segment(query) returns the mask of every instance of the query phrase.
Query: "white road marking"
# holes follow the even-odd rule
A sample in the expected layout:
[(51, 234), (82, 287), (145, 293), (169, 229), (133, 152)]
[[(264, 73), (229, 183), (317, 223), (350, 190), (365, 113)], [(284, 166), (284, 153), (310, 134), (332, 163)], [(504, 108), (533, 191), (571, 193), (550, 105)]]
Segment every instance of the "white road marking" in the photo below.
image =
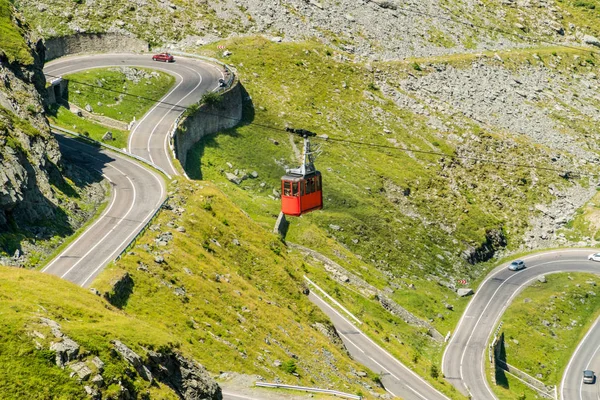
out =
[[(357, 328), (355, 328), (359, 334), (380, 350), (384, 354), (388, 357), (405, 371), (413, 375), (417, 379), (434, 391), (440, 396), (448, 400), (451, 400), (432, 386), (421, 377), (414, 372), (403, 364), (388, 352), (376, 343), (361, 331)], [(330, 309), (347, 323), (352, 326), (354, 326), (353, 324), (335, 309), (321, 298), (313, 292), (311, 292), (312, 294)]]
[[(82, 239), (88, 231), (89, 231), (104, 219), (105, 216), (110, 212), (116, 201), (118, 191), (114, 190), (112, 194), (111, 202), (108, 208), (104, 210), (104, 211), (93, 224), (89, 227), (73, 242), (65, 249), (59, 254), (45, 267), (40, 272), (45, 272), (55, 263), (60, 259), (62, 255), (66, 253)], [(110, 183), (114, 183), (107, 175), (102, 174)]]
[[(117, 157), (121, 160), (130, 164), (144, 171), (149, 173), (155, 180), (158, 184), (161, 190), (161, 194), (158, 201), (149, 215), (144, 218), (142, 222), (132, 232), (126, 239), (127, 241), (131, 235), (136, 234), (139, 229), (145, 222), (149, 217), (157, 208), (162, 202), (164, 198), (165, 191), (164, 182), (160, 180), (156, 173), (151, 172), (139, 164), (133, 161), (127, 157), (121, 156), (117, 154), (111, 153)], [(81, 286), (83, 287), (87, 281), (109, 260), (107, 259), (95, 269), (92, 273), (85, 281)], [(124, 173), (112, 165), (107, 163), (107, 166), (118, 170), (121, 174), (125, 175)], [(89, 230), (89, 228), (77, 240), (77, 241), (81, 239)], [(58, 257), (66, 252), (70, 247), (74, 245), (75, 241), (71, 246), (62, 252)], [(87, 144), (82, 143), (83, 146), (93, 147)], [(121, 247), (125, 241), (123, 241), (117, 248)], [(48, 266), (41, 272), (43, 272), (50, 266)], [(100, 221), (96, 221), (94, 225), (98, 223)], [(116, 196), (116, 189), (115, 191), (115, 198)], [(67, 145), (67, 147), (73, 147)], [(107, 211), (102, 215), (105, 215)], [(112, 258), (115, 252), (113, 252)]]
[(376, 364), (384, 371), (393, 377), (397, 380), (400, 381), (400, 380), (397, 376), (387, 369), (372, 357), (369, 356), (370, 359)]
[[(168, 110), (171, 111), (176, 107), (180, 107), (179, 104), (195, 91), (202, 83), (203, 79), (200, 73), (188, 67), (181, 65), (182, 67), (187, 69), (197, 74), (199, 78), (198, 84)], [(168, 114), (168, 112), (166, 112), (156, 125), (149, 135), (147, 145), (148, 152), (150, 157), (150, 161), (154, 163), (150, 150), (150, 142), (153, 135), (156, 130), (160, 124)], [(165, 139), (165, 144), (163, 146), (168, 161), (173, 172), (177, 175), (177, 171), (172, 163), (170, 153), (169, 155), (168, 147)], [(167, 132), (166, 139), (168, 139), (170, 132)], [(140, 120), (140, 124), (144, 120)], [(151, 112), (149, 111), (147, 115)], [(184, 112), (182, 111), (180, 115)]]
[(61, 276), (62, 279), (67, 275), (86, 257), (97, 247), (120, 225), (122, 221), (124, 221), (131, 211), (136, 204), (136, 193), (135, 186), (129, 177), (117, 168), (113, 166), (116, 170), (122, 173), (129, 181), (133, 189), (133, 198), (130, 206), (126, 213), (121, 217), (118, 221), (101, 239), (97, 241), (95, 245), (90, 248), (86, 253)]
[[(455, 330), (455, 334), (451, 336), (442, 358), (442, 373), (447, 376), (447, 371), (443, 370), (446, 364), (445, 360), (447, 352), (451, 347), (456, 336), (456, 333), (459, 332), (466, 316), (471, 307), (476, 301), (480, 293), (480, 290), (486, 285), (488, 281), (492, 279), (505, 270), (509, 262), (507, 262), (502, 264), (492, 271), (479, 286), (464, 312)], [(545, 255), (550, 255), (556, 253), (580, 252), (584, 249), (572, 249), (570, 250), (559, 250), (535, 254), (523, 257), (520, 259), (526, 260)]]
[(345, 338), (345, 340), (352, 344), (354, 347), (363, 353), (365, 353), (365, 351), (363, 350), (351, 340), (345, 335), (338, 331), (338, 334), (344, 338)]

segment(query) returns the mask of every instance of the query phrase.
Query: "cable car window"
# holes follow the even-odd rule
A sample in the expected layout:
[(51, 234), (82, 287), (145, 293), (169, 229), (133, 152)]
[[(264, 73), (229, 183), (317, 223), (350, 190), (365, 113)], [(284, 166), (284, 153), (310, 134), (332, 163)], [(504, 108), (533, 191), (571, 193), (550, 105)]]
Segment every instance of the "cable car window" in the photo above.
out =
[(316, 178), (315, 176), (315, 190), (317, 191), (321, 191), (321, 177), (319, 174)]
[(300, 188), (300, 196), (304, 196), (305, 194), (305, 183), (307, 182), (303, 181), (301, 181), (299, 182)]
[(284, 181), (284, 195), (287, 196), (291, 196), (291, 182)]
[(298, 183), (296, 182), (294, 183), (293, 184), (292, 196), (298, 196), (299, 192), (299, 190)]

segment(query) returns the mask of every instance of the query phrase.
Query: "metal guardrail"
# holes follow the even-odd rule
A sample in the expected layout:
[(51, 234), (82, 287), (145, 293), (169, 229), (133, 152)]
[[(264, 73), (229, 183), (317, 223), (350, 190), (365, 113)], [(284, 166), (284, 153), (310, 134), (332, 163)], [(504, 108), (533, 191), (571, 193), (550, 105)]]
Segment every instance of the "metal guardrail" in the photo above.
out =
[[(143, 158), (122, 150), (113, 146), (108, 145), (77, 133), (51, 124), (51, 129), (57, 130), (77, 137), (89, 142), (119, 153), (127, 157), (131, 157), (152, 167), (163, 173), (170, 179), (170, 176), (163, 169)], [(167, 197), (154, 212), (152, 215), (144, 225), (129, 242), (116, 258), (116, 260), (119, 260), (125, 252), (129, 250), (141, 234), (142, 236), (156, 217), (158, 213), (171, 197)]]
[(229, 75), (228, 79), (226, 82), (225, 86), (217, 88), (216, 93), (221, 92), (229, 89), (235, 77), (235, 75), (229, 66), (221, 61), (217, 59), (210, 57), (203, 56), (195, 54), (177, 51), (165, 50), (175, 55), (179, 55), (184, 57), (195, 58), (210, 62), (215, 63), (222, 66)]
[(79, 138), (90, 143), (106, 148), (112, 151), (116, 152), (125, 156), (133, 158), (155, 169), (171, 179), (171, 177), (165, 170), (153, 163), (146, 159), (131, 153), (110, 145), (104, 143), (93, 139), (78, 133), (55, 125), (50, 124), (51, 129), (59, 131)]
[(128, 251), (132, 248), (138, 238), (144, 233), (145, 233), (149, 226), (155, 219), (159, 212), (168, 201), (171, 197), (167, 197), (155, 211), (152, 215), (144, 225), (142, 229), (136, 234), (119, 254), (116, 258), (117, 261)]
[(362, 400), (362, 396), (358, 395), (355, 395), (338, 391), (326, 389), (315, 388), (298, 386), (273, 383), (256, 382), (255, 386), (270, 388), (278, 388), (296, 390), (309, 392), (330, 394), (335, 396), (349, 399)]

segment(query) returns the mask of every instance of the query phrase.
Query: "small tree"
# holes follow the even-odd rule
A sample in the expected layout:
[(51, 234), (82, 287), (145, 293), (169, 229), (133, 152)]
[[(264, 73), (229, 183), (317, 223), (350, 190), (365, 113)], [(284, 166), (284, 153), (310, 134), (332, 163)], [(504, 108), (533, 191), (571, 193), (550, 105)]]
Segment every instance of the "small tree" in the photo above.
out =
[(281, 364), (281, 368), (286, 372), (291, 374), (296, 373), (297, 369), (297, 367), (294, 359), (289, 359)]
[(434, 379), (438, 379), (439, 375), (439, 371), (437, 366), (435, 365), (431, 365), (430, 372), (430, 376)]

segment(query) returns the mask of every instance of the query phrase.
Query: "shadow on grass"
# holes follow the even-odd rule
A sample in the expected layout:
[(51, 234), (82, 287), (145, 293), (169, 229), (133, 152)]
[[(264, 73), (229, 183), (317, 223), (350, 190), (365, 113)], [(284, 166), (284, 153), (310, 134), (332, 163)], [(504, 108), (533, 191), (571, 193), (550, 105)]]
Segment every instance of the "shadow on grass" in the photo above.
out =
[(500, 366), (506, 366), (506, 354), (504, 338), (504, 333), (502, 333), (499, 338), (495, 350), (494, 354), (495, 360), (495, 380), (497, 385), (502, 387), (505, 389), (509, 389), (509, 384), (507, 376), (505, 370)]
[[(205, 137), (197, 143), (189, 150), (186, 164), (184, 167), (186, 173), (190, 178), (199, 180), (203, 179), (201, 160), (202, 160), (206, 148), (218, 148), (219, 145), (215, 139), (215, 135), (210, 135)], [(234, 137), (241, 137), (238, 131), (240, 127), (251, 124), (254, 120), (255, 116), (255, 111), (251, 98), (245, 88), (240, 83), (242, 100), (242, 118), (236, 127), (219, 132), (218, 135), (224, 135)], [(223, 111), (218, 109), (218, 106), (214, 106), (207, 110), (208, 113), (218, 113)]]

